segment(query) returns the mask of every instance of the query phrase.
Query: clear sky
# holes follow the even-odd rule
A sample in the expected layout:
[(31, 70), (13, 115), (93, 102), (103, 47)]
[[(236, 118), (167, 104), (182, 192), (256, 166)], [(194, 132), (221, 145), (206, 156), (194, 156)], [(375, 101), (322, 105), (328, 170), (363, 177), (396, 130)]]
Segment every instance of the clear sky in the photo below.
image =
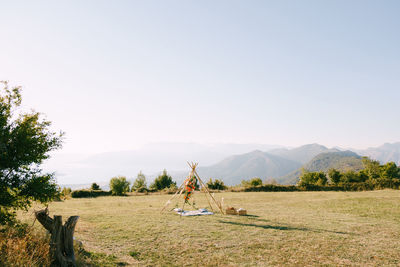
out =
[(293, 146), (317, 142), (325, 145), (362, 148), (400, 140), (400, 1), (339, 1), (232, 1), (112, 1), (0, 1), (0, 79), (23, 87), (24, 106), (45, 113), (54, 124), (54, 128), (66, 131), (64, 151), (82, 153), (132, 149), (151, 142), (240, 143), (263, 143)]

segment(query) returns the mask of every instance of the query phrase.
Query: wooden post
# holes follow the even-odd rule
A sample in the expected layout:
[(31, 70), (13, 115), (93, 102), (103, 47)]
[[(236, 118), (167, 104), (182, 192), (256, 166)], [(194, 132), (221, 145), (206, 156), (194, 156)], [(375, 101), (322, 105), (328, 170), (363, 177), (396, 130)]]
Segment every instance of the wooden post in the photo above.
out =
[(73, 236), (76, 224), (80, 216), (73, 216), (69, 217), (65, 224), (62, 226), (62, 216), (55, 215), (52, 220), (48, 215), (48, 210), (46, 209), (35, 212), (35, 216), (37, 220), (41, 223), (44, 228), (49, 231), (51, 235), (50, 246), (51, 266), (70, 267), (75, 267), (76, 265), (74, 252), (73, 245)]
[(207, 192), (205, 186), (203, 186), (203, 184), (199, 181), (200, 186), (200, 190), (202, 190), (204, 187), (204, 190), (203, 191), (207, 201), (212, 211), (213, 213), (214, 211), (210, 201), (209, 200), (207, 196)]
[(221, 206), (218, 203), (208, 190), (206, 186), (201, 179), (197, 172), (198, 171), (194, 171), (195, 175), (197, 176), (199, 180), (203, 185), (207, 193), (209, 194), (211, 198), (219, 209), (220, 209), (221, 213), (221, 214), (225, 214), (224, 213)]
[(161, 212), (162, 213), (165, 209), (178, 194), (179, 192), (179, 196), (178, 197), (180, 196), (184, 189), (183, 187), (184, 183), (185, 182), (183, 182), (180, 187), (179, 187), (177, 191), (166, 203), (162, 209)]

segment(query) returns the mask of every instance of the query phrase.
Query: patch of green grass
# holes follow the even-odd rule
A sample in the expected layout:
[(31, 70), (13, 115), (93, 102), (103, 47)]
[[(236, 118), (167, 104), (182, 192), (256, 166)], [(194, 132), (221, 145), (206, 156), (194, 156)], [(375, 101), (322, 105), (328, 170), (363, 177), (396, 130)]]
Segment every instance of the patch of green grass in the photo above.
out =
[[(72, 215), (80, 215), (75, 235), (83, 244), (85, 249), (95, 253), (90, 257), (105, 261), (100, 266), (123, 264), (131, 266), (180, 266), (184, 265), (207, 266), (264, 266), (268, 265), (285, 266), (323, 265), (334, 266), (342, 265), (359, 266), (400, 266), (400, 258), (398, 249), (400, 245), (400, 191), (390, 190), (366, 192), (284, 192), (220, 193), (215, 194), (217, 199), (223, 198), (226, 205), (247, 209), (249, 216), (233, 216), (217, 214), (211, 216), (189, 217), (181, 217), (171, 212), (160, 213), (161, 207), (172, 196), (155, 194), (123, 197), (101, 197), (93, 199), (71, 199), (64, 202), (54, 202), (49, 207), (51, 214), (63, 215), (64, 219)], [(206, 199), (196, 192), (196, 205), (200, 208), (208, 206)], [(24, 219), (33, 221), (32, 217)]]
[(140, 254), (139, 252), (135, 251), (131, 251), (130, 250), (129, 255), (134, 258), (138, 258)]
[(95, 266), (103, 266), (107, 267), (122, 266), (126, 266), (129, 265), (125, 262), (119, 261), (117, 257), (113, 255), (108, 255), (104, 253), (99, 253), (89, 252), (81, 248), (82, 249), (78, 249), (76, 257), (77, 265), (78, 267)]

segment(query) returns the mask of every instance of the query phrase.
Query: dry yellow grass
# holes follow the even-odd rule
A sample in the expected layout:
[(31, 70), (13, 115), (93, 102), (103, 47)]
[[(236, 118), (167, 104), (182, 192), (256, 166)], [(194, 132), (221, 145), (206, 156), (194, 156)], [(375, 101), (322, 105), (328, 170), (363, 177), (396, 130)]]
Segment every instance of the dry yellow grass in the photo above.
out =
[[(54, 202), (49, 207), (51, 213), (65, 216), (80, 215), (75, 237), (82, 242), (86, 250), (115, 256), (122, 264), (134, 266), (180, 266), (184, 265), (205, 266), (264, 266), (268, 265), (285, 266), (335, 266), (339, 265), (356, 266), (400, 266), (400, 191), (384, 190), (369, 192), (269, 192), (247, 193), (220, 193), (215, 195), (220, 200), (222, 196), (226, 205), (245, 208), (250, 216), (238, 216), (220, 215), (193, 217), (181, 217), (171, 212), (160, 214), (160, 209), (171, 195), (150, 195), (119, 197), (103, 197), (92, 199), (70, 199), (63, 202)], [(206, 207), (207, 203), (203, 196), (196, 195), (197, 206)], [(32, 218), (21, 215), (26, 221)]]
[(46, 266), (50, 264), (48, 256), (49, 252), (48, 245), (49, 239), (42, 235), (42, 234), (25, 227), (21, 227), (17, 228), (9, 228), (1, 229), (0, 236), (0, 266), (18, 267), (21, 266), (29, 266), (33, 267)]

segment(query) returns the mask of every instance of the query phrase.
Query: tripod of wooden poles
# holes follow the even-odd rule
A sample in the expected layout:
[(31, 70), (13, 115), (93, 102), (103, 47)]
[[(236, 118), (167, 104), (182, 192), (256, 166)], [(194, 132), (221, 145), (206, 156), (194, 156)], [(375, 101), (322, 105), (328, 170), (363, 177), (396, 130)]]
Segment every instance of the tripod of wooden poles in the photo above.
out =
[[(197, 165), (199, 164), (197, 163), (190, 162), (192, 163), (187, 162), (191, 170), (188, 177), (180, 186), (175, 194), (168, 200), (164, 206), (161, 211), (162, 213), (167, 207), (167, 206), (171, 204), (172, 200), (176, 198), (177, 197), (179, 198), (185, 190), (185, 186), (189, 179), (194, 176), (198, 179), (200, 186), (200, 190), (204, 189), (203, 191), (210, 207), (212, 211), (214, 211), (211, 203), (210, 201), (211, 199), (216, 206), (220, 211), (222, 215), (223, 214), (224, 214), (221, 203), (218, 202), (209, 191), (207, 187), (201, 179), (196, 170)], [(182, 209), (183, 209), (186, 202), (185, 200)]]

